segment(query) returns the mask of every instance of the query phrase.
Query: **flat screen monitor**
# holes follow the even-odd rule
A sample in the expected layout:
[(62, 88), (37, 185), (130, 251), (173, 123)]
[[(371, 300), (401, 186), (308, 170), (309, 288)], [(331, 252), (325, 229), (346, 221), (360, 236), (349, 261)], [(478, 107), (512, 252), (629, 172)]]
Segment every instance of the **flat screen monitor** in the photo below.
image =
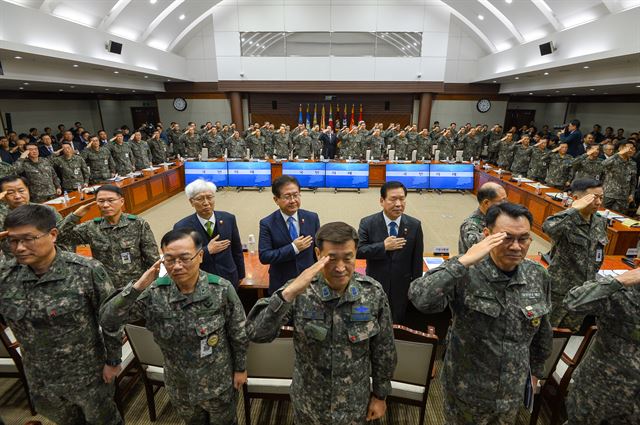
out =
[(271, 186), (271, 164), (268, 162), (228, 162), (228, 174), (229, 186), (234, 187), (266, 187)]
[(398, 181), (404, 184), (409, 189), (429, 189), (429, 176), (430, 164), (386, 164), (386, 181)]
[(295, 177), (299, 182), (301, 187), (314, 188), (325, 187), (325, 177), (326, 169), (325, 171), (326, 164), (321, 162), (284, 162), (282, 165), (282, 175), (289, 175)]
[(430, 164), (429, 183), (430, 189), (445, 189), (468, 190), (472, 190), (474, 182), (474, 168), (473, 164)]
[(216, 186), (223, 187), (228, 186), (227, 162), (195, 162), (187, 161), (185, 164), (185, 184), (189, 184), (197, 179), (201, 178), (207, 181), (213, 182)]
[(353, 163), (326, 163), (326, 187), (333, 188), (367, 188), (369, 183), (369, 164)]

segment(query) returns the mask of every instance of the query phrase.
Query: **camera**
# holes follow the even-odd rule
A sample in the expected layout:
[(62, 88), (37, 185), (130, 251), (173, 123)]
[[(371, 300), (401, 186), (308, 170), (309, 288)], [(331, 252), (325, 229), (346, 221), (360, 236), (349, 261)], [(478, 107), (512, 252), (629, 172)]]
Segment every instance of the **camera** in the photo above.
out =
[(554, 125), (553, 128), (555, 130), (562, 130), (568, 127), (569, 124), (567, 123), (559, 125)]

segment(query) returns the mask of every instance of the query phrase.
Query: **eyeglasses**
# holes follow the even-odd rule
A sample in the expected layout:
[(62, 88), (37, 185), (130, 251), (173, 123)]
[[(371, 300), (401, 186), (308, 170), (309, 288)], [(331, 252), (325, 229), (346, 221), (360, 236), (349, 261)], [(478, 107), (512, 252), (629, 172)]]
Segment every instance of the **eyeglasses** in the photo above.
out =
[(166, 267), (171, 268), (175, 266), (178, 262), (187, 268), (189, 266), (202, 250), (202, 247), (191, 257), (180, 257), (174, 258), (170, 257), (168, 258), (163, 255), (162, 260)]
[(511, 236), (506, 236), (503, 240), (503, 244), (510, 246), (515, 242), (513, 241), (517, 241), (518, 245), (522, 246), (531, 243), (532, 239), (530, 236), (524, 236), (516, 238), (517, 237)]
[(98, 204), (113, 204), (122, 199), (123, 198), (111, 198), (107, 199), (100, 199), (95, 201), (97, 205)]
[(193, 201), (199, 203), (203, 203), (206, 201), (210, 203), (213, 203), (215, 198), (214, 196), (210, 195), (206, 196), (204, 196), (196, 197), (192, 198)]
[(299, 193), (292, 193), (294, 194), (289, 194), (280, 196), (280, 200), (281, 199), (288, 201), (294, 200), (298, 200), (301, 198), (301, 194)]
[(38, 239), (39, 239), (49, 234), (49, 232), (45, 232), (41, 234), (36, 236), (28, 236), (20, 238), (7, 238), (8, 242), (11, 247), (16, 247), (21, 243), (26, 247), (32, 247)]

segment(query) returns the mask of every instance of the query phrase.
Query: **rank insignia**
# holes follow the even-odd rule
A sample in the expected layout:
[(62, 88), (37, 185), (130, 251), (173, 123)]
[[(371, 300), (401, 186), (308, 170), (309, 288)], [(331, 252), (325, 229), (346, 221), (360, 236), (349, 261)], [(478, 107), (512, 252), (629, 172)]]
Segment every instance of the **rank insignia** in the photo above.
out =
[(538, 327), (540, 325), (541, 321), (541, 319), (539, 318), (535, 318), (531, 320), (531, 323), (533, 327)]
[(356, 296), (358, 296), (359, 292), (358, 288), (354, 286), (352, 286), (350, 290), (351, 291), (351, 295), (355, 297)]
[(328, 298), (330, 295), (330, 291), (328, 287), (326, 286), (325, 285), (322, 289), (322, 297), (324, 298)]
[(207, 345), (211, 347), (215, 347), (218, 344), (219, 338), (217, 335), (213, 335), (209, 337), (207, 341)]

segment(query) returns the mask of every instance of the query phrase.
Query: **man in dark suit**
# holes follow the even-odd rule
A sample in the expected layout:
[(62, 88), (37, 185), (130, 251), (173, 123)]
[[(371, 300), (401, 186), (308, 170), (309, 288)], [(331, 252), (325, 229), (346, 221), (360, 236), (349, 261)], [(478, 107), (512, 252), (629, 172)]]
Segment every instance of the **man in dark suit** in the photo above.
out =
[(260, 220), (259, 247), (259, 258), (262, 264), (269, 264), (269, 293), (271, 294), (284, 285), (287, 281), (296, 277), (303, 271), (315, 263), (316, 257), (314, 252), (315, 242), (315, 236), (320, 226), (319, 218), (316, 213), (300, 209), (301, 201), (299, 183), (295, 177), (283, 175), (272, 182), (273, 199), (280, 209)]
[(582, 142), (582, 134), (579, 129), (580, 125), (580, 120), (575, 119), (570, 121), (570, 122), (565, 130), (558, 133), (558, 136), (560, 140), (560, 143), (568, 143), (568, 149), (567, 153), (573, 157), (576, 158), (585, 153), (584, 146)]
[(45, 158), (54, 155), (59, 148), (57, 148), (53, 145), (52, 140), (50, 136), (46, 134), (42, 136), (42, 144), (38, 148), (40, 155), (40, 157)]
[(423, 275), (423, 234), (420, 221), (405, 214), (407, 189), (402, 183), (395, 181), (389, 181), (382, 186), (380, 202), (383, 211), (366, 217), (361, 220), (359, 227), (359, 243), (356, 257), (366, 259), (366, 274), (381, 283), (389, 299), (394, 323), (407, 324), (406, 320), (411, 320), (410, 326), (415, 327), (414, 320), (418, 313), (408, 302), (408, 290), (411, 281)]
[(335, 155), (335, 152), (337, 144), (337, 137), (332, 128), (328, 126), (320, 136), (319, 139), (322, 143), (322, 154), (325, 158), (329, 159), (333, 159)]
[(185, 192), (196, 213), (180, 220), (174, 226), (174, 230), (188, 228), (198, 232), (205, 242), (203, 262), (200, 267), (203, 271), (220, 276), (228, 280), (237, 288), (239, 281), (245, 277), (245, 267), (241, 240), (234, 215), (221, 211), (214, 211), (216, 186), (212, 182), (208, 182), (202, 179), (198, 179), (185, 187)]

